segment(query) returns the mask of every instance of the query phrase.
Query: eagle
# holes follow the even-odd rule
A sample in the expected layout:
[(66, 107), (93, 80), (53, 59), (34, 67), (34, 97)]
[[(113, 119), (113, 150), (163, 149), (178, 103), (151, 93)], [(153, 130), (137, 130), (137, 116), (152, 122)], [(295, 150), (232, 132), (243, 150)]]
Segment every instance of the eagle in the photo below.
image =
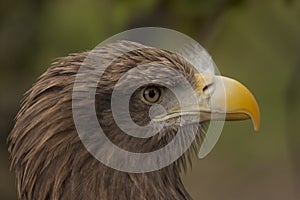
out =
[[(8, 137), (9, 151), (11, 158), (11, 170), (15, 173), (18, 198), (26, 200), (63, 199), (144, 200), (148, 199), (165, 200), (174, 200), (192, 199), (181, 181), (180, 174), (191, 162), (191, 157), (197, 150), (200, 144), (204, 141), (208, 122), (216, 120), (240, 120), (251, 119), (255, 130), (259, 130), (260, 122), (259, 107), (253, 95), (244, 85), (233, 79), (212, 74), (199, 73), (194, 66), (179, 54), (129, 41), (120, 41), (106, 45), (97, 50), (72, 54), (56, 60), (36, 82), (26, 94), (20, 109), (16, 117), (14, 126)], [(169, 164), (154, 170), (142, 172), (127, 171), (116, 169), (106, 163), (99, 161), (86, 146), (78, 133), (73, 113), (74, 101), (74, 91), (79, 95), (75, 99), (77, 104), (83, 106), (90, 103), (87, 93), (91, 86), (89, 80), (94, 74), (97, 78), (97, 69), (107, 58), (112, 60), (102, 74), (95, 86), (94, 105), (97, 121), (100, 125), (106, 137), (115, 145), (124, 150), (141, 154), (158, 150), (169, 144), (178, 134), (178, 129), (184, 129), (179, 146), (185, 142), (185, 137), (195, 129), (189, 127), (197, 128), (194, 139), (189, 147), (176, 159)], [(164, 123), (157, 133), (148, 137), (137, 137), (125, 133), (123, 129), (119, 127), (114, 117), (111, 100), (117, 87), (120, 94), (126, 95), (130, 93), (128, 108), (131, 120), (141, 128), (152, 123)], [(195, 104), (182, 106), (170, 88), (175, 88), (176, 92), (187, 99), (191, 98), (177, 75), (183, 77), (199, 98), (203, 100)], [(77, 80), (80, 69), (90, 71), (91, 75), (79, 80), (81, 84), (75, 91), (74, 87)], [(152, 112), (153, 117), (149, 115), (151, 108), (155, 105), (161, 105), (165, 108), (164, 112)], [(146, 79), (150, 79), (132, 92), (129, 88), (135, 83), (139, 83)], [(221, 88), (215, 82), (222, 81), (226, 95), (217, 95)], [(92, 148), (96, 149), (107, 148), (106, 144), (96, 142)], [(90, 118), (83, 113), (78, 121), (89, 123)], [(86, 59), (92, 54), (91, 66), (85, 64)], [(120, 165), (131, 164), (124, 159)], [(117, 114), (123, 113), (122, 108), (117, 108)], [(121, 50), (126, 50), (126, 54), (118, 54)], [(187, 120), (195, 115), (197, 120)], [(125, 81), (119, 82), (126, 77)], [(226, 109), (219, 109), (225, 106)]]

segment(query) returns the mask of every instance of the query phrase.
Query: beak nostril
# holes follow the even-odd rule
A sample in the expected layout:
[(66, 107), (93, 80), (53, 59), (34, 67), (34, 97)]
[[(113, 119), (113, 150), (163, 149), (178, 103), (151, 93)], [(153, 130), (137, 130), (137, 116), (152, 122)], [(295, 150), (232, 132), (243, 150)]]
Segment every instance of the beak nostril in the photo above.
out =
[(207, 85), (205, 85), (202, 90), (204, 95), (208, 96), (212, 94), (213, 92), (213, 83)]

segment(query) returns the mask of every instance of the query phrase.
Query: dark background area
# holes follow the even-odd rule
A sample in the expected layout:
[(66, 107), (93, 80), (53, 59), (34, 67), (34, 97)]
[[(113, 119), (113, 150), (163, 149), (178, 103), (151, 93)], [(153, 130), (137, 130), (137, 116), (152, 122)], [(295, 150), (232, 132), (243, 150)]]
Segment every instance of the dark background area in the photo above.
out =
[(29, 89), (39, 75), (50, 65), (54, 58), (63, 56), (73, 52), (79, 52), (94, 48), (98, 43), (111, 36), (127, 29), (145, 26), (157, 26), (177, 30), (195, 39), (209, 51), (222, 74), (237, 79), (246, 85), (255, 95), (260, 106), (262, 115), (262, 126), (259, 133), (254, 133), (250, 121), (226, 123), (220, 139), (212, 152), (205, 159), (199, 160), (194, 157), (193, 168), (183, 175), (184, 182), (189, 191), (195, 199), (217, 200), (222, 199), (253, 200), (300, 199), (300, 159), (300, 133), (299, 129), (300, 119), (300, 0), (188, 0), (184, 1), (154, 0), (137, 1), (103, 0), (66, 0), (16, 1), (0, 0), (0, 7), (0, 178), (0, 199), (7, 200), (16, 199), (16, 192), (13, 175), (9, 173), (9, 157), (7, 150), (6, 138), (13, 125), (15, 116), (24, 93)]

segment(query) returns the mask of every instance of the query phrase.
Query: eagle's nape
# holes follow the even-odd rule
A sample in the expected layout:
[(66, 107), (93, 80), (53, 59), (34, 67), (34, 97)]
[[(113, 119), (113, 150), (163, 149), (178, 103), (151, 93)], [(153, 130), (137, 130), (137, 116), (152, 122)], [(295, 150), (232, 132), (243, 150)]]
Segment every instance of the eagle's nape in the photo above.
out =
[[(175, 162), (159, 170), (145, 173), (128, 173), (115, 170), (101, 163), (90, 154), (83, 145), (76, 131), (72, 114), (72, 94), (74, 82), (79, 68), (90, 53), (84, 52), (59, 59), (41, 76), (29, 91), (16, 118), (16, 123), (9, 137), (9, 150), (12, 160), (11, 170), (15, 172), (19, 199), (26, 199), (125, 199), (191, 199), (184, 187), (180, 178), (179, 174), (182, 169), (186, 169), (187, 161), (191, 161), (191, 154), (195, 152), (205, 132), (203, 123), (211, 117), (208, 107), (204, 108), (197, 105), (187, 108), (200, 113), (206, 113), (201, 117), (202, 121), (197, 123), (200, 131), (190, 149)], [(102, 128), (109, 139), (121, 148), (133, 152), (149, 152), (159, 149), (172, 140), (179, 127), (175, 123), (151, 138), (135, 138), (123, 133), (114, 122), (111, 111), (110, 96), (115, 85), (124, 73), (140, 65), (152, 63), (162, 64), (178, 71), (202, 94), (206, 87), (203, 80), (203, 76), (199, 76), (190, 64), (179, 56), (162, 50), (141, 45), (139, 49), (128, 53), (112, 63), (104, 72), (99, 82), (95, 97), (97, 116)], [(259, 129), (259, 111), (255, 99), (245, 87), (231, 79), (219, 77), (225, 80), (225, 87), (230, 94), (227, 98), (227, 110), (221, 110), (227, 113), (227, 120), (238, 120), (252, 118), (255, 126)], [(146, 89), (140, 88), (133, 96), (130, 105), (133, 121), (142, 126), (149, 123), (149, 106), (141, 97), (140, 92)], [(127, 48), (138, 44), (125, 41), (107, 46), (94, 56), (103, 59), (112, 55), (121, 48)], [(170, 113), (163, 116), (158, 115), (155, 119), (159, 121), (168, 119), (180, 110), (185, 112), (184, 108), (173, 107), (169, 109)], [(165, 95), (168, 103), (174, 98), (173, 106), (177, 100), (165, 89), (159, 88)], [(133, 81), (139, 81), (141, 75), (135, 75)], [(155, 76), (155, 74), (144, 71), (144, 75)], [(221, 97), (216, 96), (215, 100), (217, 104)], [(148, 92), (147, 96), (155, 96)], [(126, 84), (123, 91), (126, 92)], [(83, 98), (82, 103), (86, 103)]]

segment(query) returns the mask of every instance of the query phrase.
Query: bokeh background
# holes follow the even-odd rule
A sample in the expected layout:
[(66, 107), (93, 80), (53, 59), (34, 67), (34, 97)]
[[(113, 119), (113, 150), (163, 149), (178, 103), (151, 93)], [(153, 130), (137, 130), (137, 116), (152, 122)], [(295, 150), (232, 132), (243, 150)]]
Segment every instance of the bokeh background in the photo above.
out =
[(13, 121), (24, 93), (56, 57), (64, 56), (72, 52), (79, 52), (94, 48), (100, 42), (112, 35), (131, 28), (146, 26), (157, 26), (173, 29), (188, 35), (198, 41), (209, 51), (222, 74), (240, 80), (254, 93), (260, 105), (262, 116), (262, 126), (259, 133), (255, 134), (249, 121), (227, 123), (217, 144), (209, 156), (202, 160), (194, 159), (193, 168), (182, 175), (185, 185), (195, 199), (218, 200), (222, 199), (239, 200), (283, 200), (300, 199), (300, 131), (300, 0), (190, 0), (182, 1), (160, 0), (130, 0), (126, 1), (116, 0), (41, 0), (15, 1), (1, 0), (0, 5), (0, 194), (0, 200), (16, 200), (16, 193), (13, 175), (9, 173), (9, 157), (7, 150), (6, 138), (13, 125)]

